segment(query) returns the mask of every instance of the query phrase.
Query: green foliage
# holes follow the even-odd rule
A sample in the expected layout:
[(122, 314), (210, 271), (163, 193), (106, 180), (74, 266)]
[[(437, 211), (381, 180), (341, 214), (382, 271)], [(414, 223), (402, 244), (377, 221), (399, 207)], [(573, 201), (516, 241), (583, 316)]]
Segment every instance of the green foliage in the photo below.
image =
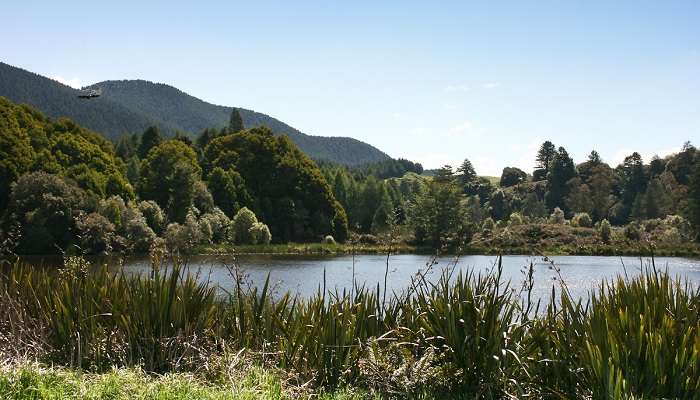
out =
[(517, 185), (523, 183), (527, 181), (527, 174), (523, 171), (517, 168), (513, 167), (507, 167), (503, 169), (499, 184), (502, 187), (508, 187)]
[(238, 173), (233, 170), (226, 171), (216, 166), (211, 172), (208, 177), (207, 185), (213, 199), (215, 205), (225, 212), (227, 216), (232, 217), (238, 212), (242, 205), (252, 202), (245, 186), (244, 180)]
[(141, 159), (146, 159), (148, 156), (150, 151), (162, 143), (163, 139), (157, 126), (152, 126), (145, 130), (140, 139), (140, 143), (138, 147), (138, 157)]
[(35, 172), (21, 176), (13, 186), (8, 205), (3, 220), (3, 230), (6, 234), (14, 230), (18, 230), (19, 238), (15, 249), (18, 254), (53, 254), (61, 250), (69, 250), (69, 245), (73, 243), (73, 232), (76, 218), (82, 210), (88, 209), (86, 202), (87, 197), (84, 191), (66, 182), (58, 176), (40, 172)]
[(152, 201), (142, 201), (138, 203), (139, 209), (144, 217), (147, 224), (154, 232), (158, 234), (162, 231), (165, 226), (166, 218), (161, 208), (156, 202)]
[(536, 160), (537, 164), (537, 168), (533, 174), (533, 180), (540, 180), (547, 179), (549, 174), (551, 164), (554, 160), (557, 154), (556, 146), (550, 141), (545, 141), (541, 146), (537, 154)]
[(575, 214), (571, 221), (572, 226), (589, 228), (593, 225), (592, 220), (588, 214), (584, 212), (585, 213), (579, 213)]
[(234, 243), (239, 244), (254, 244), (255, 240), (254, 233), (251, 231), (258, 222), (256, 215), (246, 207), (242, 207), (232, 219), (229, 231), (229, 240)]
[(342, 230), (342, 223), (334, 224), (334, 220), (342, 218), (337, 203), (327, 182), (316, 165), (308, 158), (286, 137), (273, 135), (271, 130), (264, 128), (254, 128), (249, 130), (217, 138), (211, 141), (204, 151), (206, 172), (218, 167), (225, 171), (232, 169), (238, 172), (243, 178), (252, 199), (252, 208), (268, 225), (276, 241), (317, 241), (319, 237), (332, 233), (338, 238), (340, 232), (332, 232)]
[(599, 229), (599, 233), (603, 242), (605, 243), (609, 243), (611, 239), (611, 232), (612, 230), (611, 225), (607, 219), (603, 219), (600, 223)]
[(453, 182), (443, 183), (436, 181), (428, 186), (427, 190), (417, 195), (409, 208), (409, 223), (413, 231), (416, 243), (420, 245), (427, 245), (437, 249), (443, 246), (458, 246), (471, 239), (471, 234), (465, 220), (465, 210), (461, 206), (461, 196), (459, 188)]
[(260, 222), (255, 222), (249, 229), (248, 233), (252, 244), (259, 244), (266, 245), (270, 244), (272, 238), (268, 226)]
[(111, 252), (115, 234), (115, 227), (108, 219), (97, 213), (91, 213), (78, 215), (75, 222), (78, 240), (78, 245), (81, 251), (87, 254), (105, 254)]
[(696, 162), (696, 163), (694, 172), (690, 181), (690, 186), (688, 204), (687, 213), (689, 221), (696, 231), (698, 239), (700, 239), (700, 156)]
[(164, 142), (151, 150), (147, 158), (143, 160), (141, 168), (141, 180), (139, 188), (142, 199), (155, 201), (166, 213), (170, 221), (183, 222), (189, 207), (193, 204), (195, 184), (199, 180), (201, 173), (194, 150), (180, 141), (171, 140)]
[(552, 213), (549, 218), (549, 222), (552, 224), (564, 224), (566, 220), (564, 212), (560, 208), (556, 207)]
[(244, 128), (243, 120), (239, 111), (237, 108), (233, 108), (231, 111), (228, 127), (230, 133), (234, 133), (242, 131), (246, 128)]
[(545, 197), (545, 201), (549, 209), (557, 207), (566, 210), (566, 198), (569, 193), (568, 182), (576, 176), (576, 171), (574, 163), (564, 148), (560, 147), (551, 162), (547, 176), (547, 191)]

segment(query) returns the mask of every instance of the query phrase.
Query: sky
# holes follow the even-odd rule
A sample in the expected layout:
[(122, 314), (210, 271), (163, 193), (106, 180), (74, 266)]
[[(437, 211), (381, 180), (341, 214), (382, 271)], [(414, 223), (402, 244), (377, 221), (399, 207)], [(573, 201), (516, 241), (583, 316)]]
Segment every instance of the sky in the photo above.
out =
[(662, 156), (678, 150), (688, 140), (700, 145), (700, 1), (608, 1), (370, 2), (179, 1), (22, 1), (3, 1), (0, 29), (0, 60), (78, 87), (109, 79), (142, 79), (169, 84), (211, 103), (248, 108), (271, 115), (310, 135), (348, 136), (370, 143), (392, 156), (420, 162), (427, 168), (459, 164), (468, 157), (480, 175), (499, 175), (503, 167), (514, 166), (532, 172), (537, 147), (546, 139), (566, 148), (579, 163), (595, 148), (608, 163), (616, 164), (635, 150), (647, 160), (655, 154)]

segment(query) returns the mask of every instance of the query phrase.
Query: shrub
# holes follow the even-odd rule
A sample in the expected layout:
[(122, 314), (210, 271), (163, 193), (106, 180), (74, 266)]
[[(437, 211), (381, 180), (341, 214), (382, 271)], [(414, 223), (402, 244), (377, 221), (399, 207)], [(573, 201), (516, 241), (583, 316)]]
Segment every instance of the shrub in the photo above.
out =
[(601, 238), (604, 243), (609, 243), (611, 238), (611, 230), (612, 230), (610, 222), (607, 219), (603, 219), (600, 224), (599, 231)]
[(92, 254), (109, 253), (112, 249), (112, 244), (115, 234), (115, 226), (105, 217), (97, 213), (92, 213), (88, 214), (81, 214), (76, 219), (76, 228), (78, 232), (78, 240), (80, 248), (84, 254)]
[(125, 220), (126, 218), (127, 208), (126, 204), (122, 198), (118, 196), (112, 196), (108, 198), (100, 201), (98, 208), (98, 212), (112, 223), (116, 230), (121, 230), (123, 225), (127, 222)]
[(157, 236), (153, 230), (148, 225), (143, 217), (139, 219), (133, 219), (126, 223), (125, 232), (127, 241), (127, 245), (130, 251), (142, 254), (147, 253)]
[(258, 222), (254, 213), (246, 207), (242, 207), (237, 213), (232, 220), (230, 229), (229, 230), (229, 241), (236, 244), (251, 244), (253, 241), (250, 231), (254, 224)]
[(495, 223), (493, 219), (490, 217), (489, 217), (485, 219), (482, 225), (482, 230), (489, 233), (493, 231), (495, 227)]
[(630, 223), (624, 227), (623, 232), (624, 236), (629, 240), (632, 240), (637, 241), (641, 239), (641, 234), (642, 234), (640, 226), (638, 222), (632, 222)]
[(198, 244), (202, 243), (206, 238), (203, 236), (201, 228), (193, 213), (189, 212), (186, 217), (184, 224), (173, 223), (169, 224), (164, 235), (167, 246), (170, 251), (178, 251), (182, 253), (188, 253)]
[(222, 210), (218, 208), (214, 208), (212, 212), (203, 215), (200, 219), (200, 223), (206, 223), (210, 226), (212, 235), (211, 236), (212, 243), (219, 243), (224, 242), (227, 238), (228, 231), (231, 221)]
[(148, 226), (157, 234), (161, 233), (165, 225), (165, 215), (159, 205), (156, 202), (148, 200), (150, 201), (141, 201), (138, 206)]
[(193, 204), (199, 211), (203, 213), (207, 213), (211, 212), (214, 208), (214, 200), (205, 183), (200, 180), (197, 180), (194, 186), (193, 199)]
[(522, 225), (523, 223), (523, 218), (519, 213), (515, 212), (511, 214), (509, 218), (509, 225), (513, 226), (516, 225)]
[(325, 236), (322, 242), (323, 244), (327, 244), (331, 245), (336, 244), (336, 242), (332, 235), (328, 235), (326, 236)]
[(592, 220), (588, 213), (582, 212), (583, 213), (579, 213), (575, 214), (571, 221), (572, 226), (577, 227), (581, 227), (590, 228), (592, 225)]
[(250, 236), (251, 240), (251, 244), (261, 244), (266, 245), (270, 243), (271, 239), (271, 234), (269, 230), (268, 226), (260, 222), (255, 222), (251, 227), (248, 232)]
[(554, 224), (563, 224), (566, 222), (564, 212), (558, 207), (556, 207), (553, 212), (550, 216), (549, 221), (549, 223)]

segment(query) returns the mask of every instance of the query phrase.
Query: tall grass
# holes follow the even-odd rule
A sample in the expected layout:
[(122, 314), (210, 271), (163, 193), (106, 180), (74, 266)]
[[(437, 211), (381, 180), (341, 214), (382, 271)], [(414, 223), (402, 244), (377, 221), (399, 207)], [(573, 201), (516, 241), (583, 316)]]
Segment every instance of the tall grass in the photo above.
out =
[(700, 294), (697, 289), (650, 266), (638, 276), (601, 283), (586, 303), (573, 299), (564, 286), (553, 288), (549, 304), (532, 303), (528, 284), (522, 297), (501, 278), (501, 263), (488, 273), (446, 271), (434, 283), (419, 273), (406, 293), (387, 294), (381, 286), (330, 292), (320, 288), (314, 297), (303, 299), (287, 294), (272, 297), (269, 278), (261, 288), (244, 286), (238, 269), (232, 269), (235, 290), (221, 297), (215, 284), (202, 283), (175, 260), (171, 269), (155, 258), (151, 275), (136, 276), (110, 272), (104, 267), (91, 267), (81, 258), (70, 258), (60, 271), (33, 268), (19, 263), (5, 269), (0, 284), (0, 343), (2, 349), (10, 348), (9, 342), (44, 350), (24, 352), (57, 364), (98, 371), (117, 366), (136, 366), (155, 372), (207, 370), (220, 355), (243, 350), (296, 375), (299, 382), (317, 386), (361, 385), (386, 395), (405, 397), (429, 394), (443, 398), (455, 393), (474, 398), (595, 398), (604, 399), (643, 398), (700, 398)]

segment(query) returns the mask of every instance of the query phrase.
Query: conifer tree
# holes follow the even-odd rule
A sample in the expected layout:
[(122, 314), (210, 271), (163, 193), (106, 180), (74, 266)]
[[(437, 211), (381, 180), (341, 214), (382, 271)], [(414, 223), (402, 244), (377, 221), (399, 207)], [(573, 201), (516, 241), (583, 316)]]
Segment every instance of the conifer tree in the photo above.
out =
[(242, 118), (238, 108), (233, 108), (230, 116), (229, 127), (229, 132), (234, 133), (239, 132), (244, 130), (244, 126)]

